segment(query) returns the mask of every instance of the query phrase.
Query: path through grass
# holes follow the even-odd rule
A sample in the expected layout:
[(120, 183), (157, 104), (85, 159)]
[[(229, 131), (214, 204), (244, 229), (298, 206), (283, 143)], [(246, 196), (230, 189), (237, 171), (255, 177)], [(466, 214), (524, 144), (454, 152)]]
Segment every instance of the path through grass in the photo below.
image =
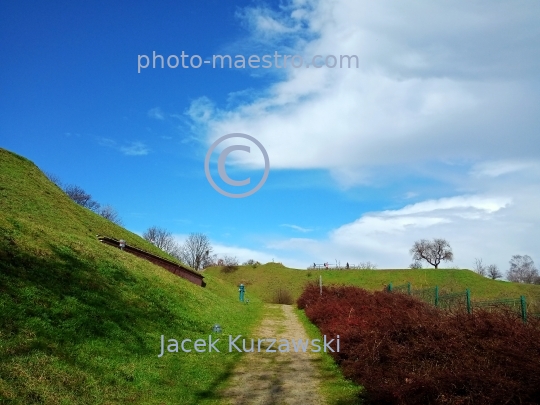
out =
[[(273, 338), (278, 341), (272, 348), (277, 349), (281, 339), (292, 340), (320, 339), (314, 330), (308, 335), (292, 306), (286, 305), (266, 304), (264, 311), (264, 320), (252, 336), (246, 337), (247, 349), (251, 347), (251, 338), (255, 339), (254, 352), (246, 353), (234, 370), (229, 381), (217, 394), (215, 403), (226, 403), (238, 405), (257, 404), (273, 404), (309, 405), (328, 404), (357, 404), (355, 397), (356, 390), (351, 388), (353, 384), (344, 381), (337, 369), (328, 370), (328, 359), (324, 353), (313, 353), (309, 350), (296, 352), (291, 344), (289, 351), (267, 353), (268, 342), (260, 343), (261, 352), (258, 351), (258, 339)], [(339, 385), (340, 391), (336, 390)]]

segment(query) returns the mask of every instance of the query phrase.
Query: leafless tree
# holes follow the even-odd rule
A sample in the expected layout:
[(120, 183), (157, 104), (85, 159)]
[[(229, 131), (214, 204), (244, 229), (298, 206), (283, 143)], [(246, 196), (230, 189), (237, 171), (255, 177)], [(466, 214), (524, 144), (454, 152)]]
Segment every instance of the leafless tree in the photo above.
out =
[(193, 269), (198, 270), (202, 269), (203, 265), (211, 255), (213, 249), (207, 236), (201, 233), (191, 233), (182, 246), (179, 253), (182, 261), (192, 267)]
[(74, 185), (67, 185), (64, 189), (64, 191), (72, 200), (78, 204), (95, 212), (99, 211), (100, 204), (92, 199), (91, 195), (85, 192), (81, 187)]
[(441, 261), (453, 261), (453, 254), (449, 243), (444, 239), (435, 238), (432, 242), (425, 239), (418, 241), (416, 241), (410, 251), (413, 256), (413, 261), (419, 261), (424, 260), (437, 269)]
[(534, 262), (530, 256), (526, 255), (523, 256), (519, 255), (513, 255), (510, 261), (510, 268), (507, 273), (507, 278), (509, 281), (521, 283), (535, 283), (539, 276), (538, 269), (534, 266)]
[(422, 263), (421, 261), (416, 260), (408, 266), (410, 267), (408, 268), (413, 269), (421, 269), (423, 268)]
[(106, 205), (102, 207), (98, 210), (98, 214), (112, 222), (120, 226), (123, 226), (123, 223), (117, 211), (110, 205)]
[(366, 270), (373, 270), (377, 269), (377, 265), (369, 261), (367, 262), (361, 262), (357, 265), (357, 269)]
[(492, 265), (487, 266), (486, 270), (487, 272), (487, 276), (494, 280), (495, 280), (502, 277), (502, 273), (499, 270), (497, 265), (494, 264), (490, 264)]
[(218, 258), (217, 254), (208, 254), (210, 255), (204, 257), (201, 266), (203, 269), (214, 266), (218, 266)]
[(480, 275), (485, 276), (487, 275), (487, 267), (483, 265), (483, 263), (482, 259), (475, 259), (475, 264), (474, 271)]
[(62, 183), (60, 179), (60, 177), (53, 173), (49, 172), (44, 172), (45, 176), (53, 183), (61, 189), (62, 189)]
[(152, 226), (143, 233), (143, 238), (153, 244), (160, 249), (167, 253), (177, 257), (179, 256), (179, 247), (173, 238), (172, 233), (163, 228)]
[(220, 262), (222, 267), (221, 271), (227, 273), (233, 272), (234, 271), (238, 269), (239, 263), (237, 258), (235, 257), (225, 255), (218, 261)]

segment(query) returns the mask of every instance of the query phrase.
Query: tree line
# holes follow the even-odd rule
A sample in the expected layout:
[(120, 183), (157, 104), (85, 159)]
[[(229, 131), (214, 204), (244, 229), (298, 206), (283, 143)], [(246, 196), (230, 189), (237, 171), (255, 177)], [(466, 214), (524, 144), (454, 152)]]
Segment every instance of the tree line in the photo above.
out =
[[(224, 255), (220, 257), (213, 252), (213, 248), (209, 239), (204, 233), (190, 233), (183, 243), (177, 242), (171, 232), (163, 228), (156, 226), (152, 226), (143, 233), (143, 238), (170, 255), (174, 257), (183, 263), (198, 271), (211, 266), (220, 266), (229, 271), (233, 271), (240, 265), (238, 260), (235, 256)], [(259, 264), (253, 260), (249, 260), (242, 265), (251, 265), (255, 267)]]
[[(191, 233), (183, 244), (179, 244), (168, 230), (153, 225), (143, 233), (142, 237), (160, 249), (196, 270), (200, 270), (212, 266), (221, 266), (230, 270), (238, 268), (238, 258), (226, 255), (220, 258), (214, 253), (209, 238), (203, 233)], [(442, 261), (453, 261), (454, 256), (450, 244), (446, 239), (435, 238), (431, 241), (422, 239), (415, 242), (409, 252), (412, 256), (413, 262), (408, 267), (412, 269), (419, 269), (423, 267), (422, 263), (426, 262), (437, 270)], [(73, 201), (82, 206), (89, 209), (116, 224), (122, 226), (123, 222), (115, 209), (110, 204), (102, 205), (94, 200), (91, 195), (79, 186), (71, 184), (63, 185), (58, 176), (51, 173), (45, 173), (49, 180), (55, 184), (69, 196)], [(513, 255), (510, 261), (510, 266), (506, 274), (508, 281), (520, 283), (540, 284), (540, 274), (531, 257), (527, 255)], [(504, 276), (496, 264), (484, 265), (483, 259), (475, 259), (474, 271), (481, 275), (495, 280)], [(250, 260), (242, 264), (255, 266), (260, 263)]]
[[(449, 242), (444, 239), (436, 238), (431, 241), (424, 239), (415, 242), (410, 251), (413, 257), (413, 262), (409, 267), (415, 269), (422, 268), (422, 262), (424, 261), (431, 265), (436, 269), (442, 261), (453, 261), (453, 253)], [(540, 284), (540, 275), (538, 269), (535, 267), (533, 259), (527, 255), (513, 255), (509, 263), (510, 267), (507, 271), (506, 278), (512, 282), (534, 284)], [(488, 277), (494, 280), (502, 278), (503, 274), (495, 264), (485, 265), (482, 259), (475, 259), (474, 271), (483, 276)]]
[(102, 205), (93, 199), (92, 196), (79, 186), (72, 184), (63, 185), (59, 177), (51, 173), (45, 173), (48, 179), (61, 189), (65, 193), (76, 203), (100, 215), (110, 221), (120, 226), (123, 226), (123, 222), (115, 208), (111, 204)]
[[(239, 264), (237, 257), (225, 255), (221, 257), (214, 253), (209, 239), (205, 234), (199, 233), (191, 233), (183, 244), (178, 243), (174, 238), (171, 232), (163, 228), (156, 226), (152, 226), (143, 233), (143, 238), (150, 242), (163, 251), (185, 264), (196, 270), (201, 270), (207, 267), (219, 265), (231, 271), (237, 268)], [(63, 184), (59, 177), (52, 173), (45, 173), (48, 179), (61, 189), (64, 193), (80, 206), (87, 208), (114, 223), (123, 227), (123, 222), (118, 213), (110, 204), (102, 205), (93, 199), (91, 195), (79, 186), (72, 184)], [(255, 267), (260, 263), (253, 260), (249, 260), (242, 265), (251, 265)]]

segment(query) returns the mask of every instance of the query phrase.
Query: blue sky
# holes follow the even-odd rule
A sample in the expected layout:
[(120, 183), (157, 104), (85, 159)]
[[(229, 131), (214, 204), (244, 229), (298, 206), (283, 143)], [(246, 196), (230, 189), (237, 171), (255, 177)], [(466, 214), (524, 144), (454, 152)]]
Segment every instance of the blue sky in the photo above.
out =
[[(34, 161), (43, 170), (86, 189), (98, 202), (115, 206), (128, 229), (140, 233), (154, 224), (169, 229), (180, 241), (192, 231), (209, 235), (216, 253), (234, 255), (241, 260), (278, 261), (301, 269), (314, 262), (375, 262), (380, 268), (405, 267), (411, 262), (408, 250), (418, 238), (444, 237), (452, 244), (457, 267), (471, 268), (476, 257), (506, 270), (512, 254), (527, 254), (539, 262), (540, 188), (540, 3), (533, 1), (443, 1), (435, 3), (427, 1), (291, 0), (280, 2), (249, 1), (147, 2), (3, 2), (0, 8), (0, 47), (2, 54), (0, 82), (0, 145)], [(204, 159), (209, 146), (222, 135), (236, 132), (250, 134), (263, 144), (270, 158), (270, 174), (264, 186), (252, 196), (236, 200), (219, 195), (204, 178)], [(209, 64), (197, 69), (147, 68), (138, 73), (138, 56), (155, 53), (165, 56), (187, 54), (211, 60), (213, 55), (300, 55), (306, 62), (316, 55), (357, 55), (359, 67), (213, 69)], [(262, 177), (263, 158), (251, 143), (252, 153), (233, 152), (227, 161), (227, 171), (234, 180), (251, 176), (253, 183)], [(211, 163), (213, 177), (217, 175), (217, 152)]]

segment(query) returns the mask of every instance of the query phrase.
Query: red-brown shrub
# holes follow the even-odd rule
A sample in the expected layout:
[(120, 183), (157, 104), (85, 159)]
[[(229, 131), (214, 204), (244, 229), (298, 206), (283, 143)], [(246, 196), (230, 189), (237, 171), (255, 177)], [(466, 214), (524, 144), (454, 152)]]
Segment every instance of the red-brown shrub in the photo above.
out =
[(473, 404), (477, 405), (514, 404), (540, 404), (540, 330), (525, 324), (518, 318), (506, 314), (476, 311), (471, 315), (464, 313), (446, 314), (431, 306), (406, 295), (383, 292), (372, 293), (356, 287), (324, 287), (321, 297), (318, 286), (309, 285), (298, 300), (298, 307), (304, 309), (310, 320), (329, 338), (340, 335), (340, 352), (332, 354), (346, 376), (365, 387), (367, 398), (377, 404)]

